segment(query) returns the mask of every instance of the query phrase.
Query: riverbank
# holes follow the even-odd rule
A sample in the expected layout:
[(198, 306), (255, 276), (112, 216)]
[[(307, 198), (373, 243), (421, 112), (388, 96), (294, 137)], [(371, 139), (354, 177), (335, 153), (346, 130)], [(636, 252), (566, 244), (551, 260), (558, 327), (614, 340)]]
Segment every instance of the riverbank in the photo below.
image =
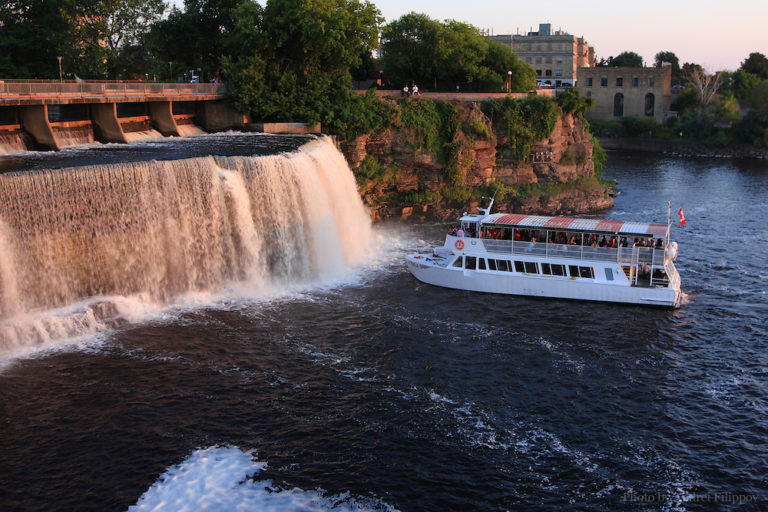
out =
[(660, 139), (632, 138), (618, 137), (597, 138), (603, 149), (645, 152), (682, 157), (729, 158), (752, 158), (763, 159), (768, 158), (768, 148), (762, 148), (750, 145), (730, 145), (723, 147), (715, 147), (695, 142)]

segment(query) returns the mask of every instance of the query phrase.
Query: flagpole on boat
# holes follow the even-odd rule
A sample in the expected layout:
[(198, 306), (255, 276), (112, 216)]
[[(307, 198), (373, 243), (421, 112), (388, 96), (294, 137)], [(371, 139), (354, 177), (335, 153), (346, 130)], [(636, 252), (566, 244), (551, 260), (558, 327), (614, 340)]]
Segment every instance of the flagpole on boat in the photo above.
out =
[(665, 241), (665, 251), (669, 244), (670, 240), (671, 222), (671, 201), (668, 201), (668, 221), (666, 234)]

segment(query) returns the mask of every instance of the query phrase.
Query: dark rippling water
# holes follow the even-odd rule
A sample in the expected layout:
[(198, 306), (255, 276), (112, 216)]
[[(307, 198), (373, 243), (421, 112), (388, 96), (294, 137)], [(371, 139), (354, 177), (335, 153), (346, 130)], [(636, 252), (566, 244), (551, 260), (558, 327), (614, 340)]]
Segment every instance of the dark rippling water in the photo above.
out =
[(126, 510), (150, 488), (217, 472), (191, 463), (195, 450), (220, 458), (223, 468), (243, 451), (268, 464), (249, 479), (236, 479), (230, 498), (241, 505), (286, 497), (281, 506), (300, 507), (302, 496), (325, 496), (322, 507), (416, 510), (764, 510), (768, 505), (768, 297), (768, 228), (764, 219), (768, 204), (768, 164), (760, 161), (698, 160), (611, 154), (607, 174), (620, 182), (616, 206), (605, 215), (614, 219), (665, 222), (667, 199), (684, 208), (689, 225), (672, 231), (680, 246), (679, 267), (686, 298), (680, 311), (478, 294), (419, 284), (407, 271), (401, 257), (410, 249), (441, 243), (444, 225), (377, 226), (380, 256), (341, 286), (261, 300), (232, 299), (201, 308), (172, 310), (152, 320), (61, 349), (13, 361), (0, 374), (0, 510)]

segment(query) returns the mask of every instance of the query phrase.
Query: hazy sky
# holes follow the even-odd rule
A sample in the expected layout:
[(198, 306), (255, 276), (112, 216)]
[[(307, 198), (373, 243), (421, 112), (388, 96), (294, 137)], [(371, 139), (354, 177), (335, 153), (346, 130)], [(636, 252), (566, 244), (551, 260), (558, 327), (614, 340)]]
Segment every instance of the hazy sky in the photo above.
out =
[[(453, 19), (472, 24), (478, 28), (491, 30), (495, 34), (525, 33), (531, 29), (537, 30), (539, 23), (551, 23), (553, 30), (561, 29), (576, 36), (583, 36), (595, 49), (598, 58), (616, 55), (626, 50), (638, 52), (650, 66), (657, 52), (663, 50), (673, 51), (682, 62), (696, 62), (710, 71), (737, 69), (742, 61), (752, 52), (757, 51), (768, 55), (768, 0), (643, 0), (629, 1), (549, 0), (545, 2), (501, 0), (379, 0), (373, 1), (388, 22), (412, 11), (424, 13), (436, 20)], [(183, 4), (183, 0), (172, 0), (177, 5)]]

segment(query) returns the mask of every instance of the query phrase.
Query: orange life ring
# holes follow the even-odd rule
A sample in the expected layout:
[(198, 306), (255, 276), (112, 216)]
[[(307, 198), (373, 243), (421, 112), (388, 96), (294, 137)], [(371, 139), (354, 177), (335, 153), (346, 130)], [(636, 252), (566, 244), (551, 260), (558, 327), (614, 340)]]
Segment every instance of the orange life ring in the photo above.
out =
[(464, 241), (460, 240), (457, 240), (455, 243), (455, 247), (459, 250), (463, 250), (465, 246), (465, 245)]

